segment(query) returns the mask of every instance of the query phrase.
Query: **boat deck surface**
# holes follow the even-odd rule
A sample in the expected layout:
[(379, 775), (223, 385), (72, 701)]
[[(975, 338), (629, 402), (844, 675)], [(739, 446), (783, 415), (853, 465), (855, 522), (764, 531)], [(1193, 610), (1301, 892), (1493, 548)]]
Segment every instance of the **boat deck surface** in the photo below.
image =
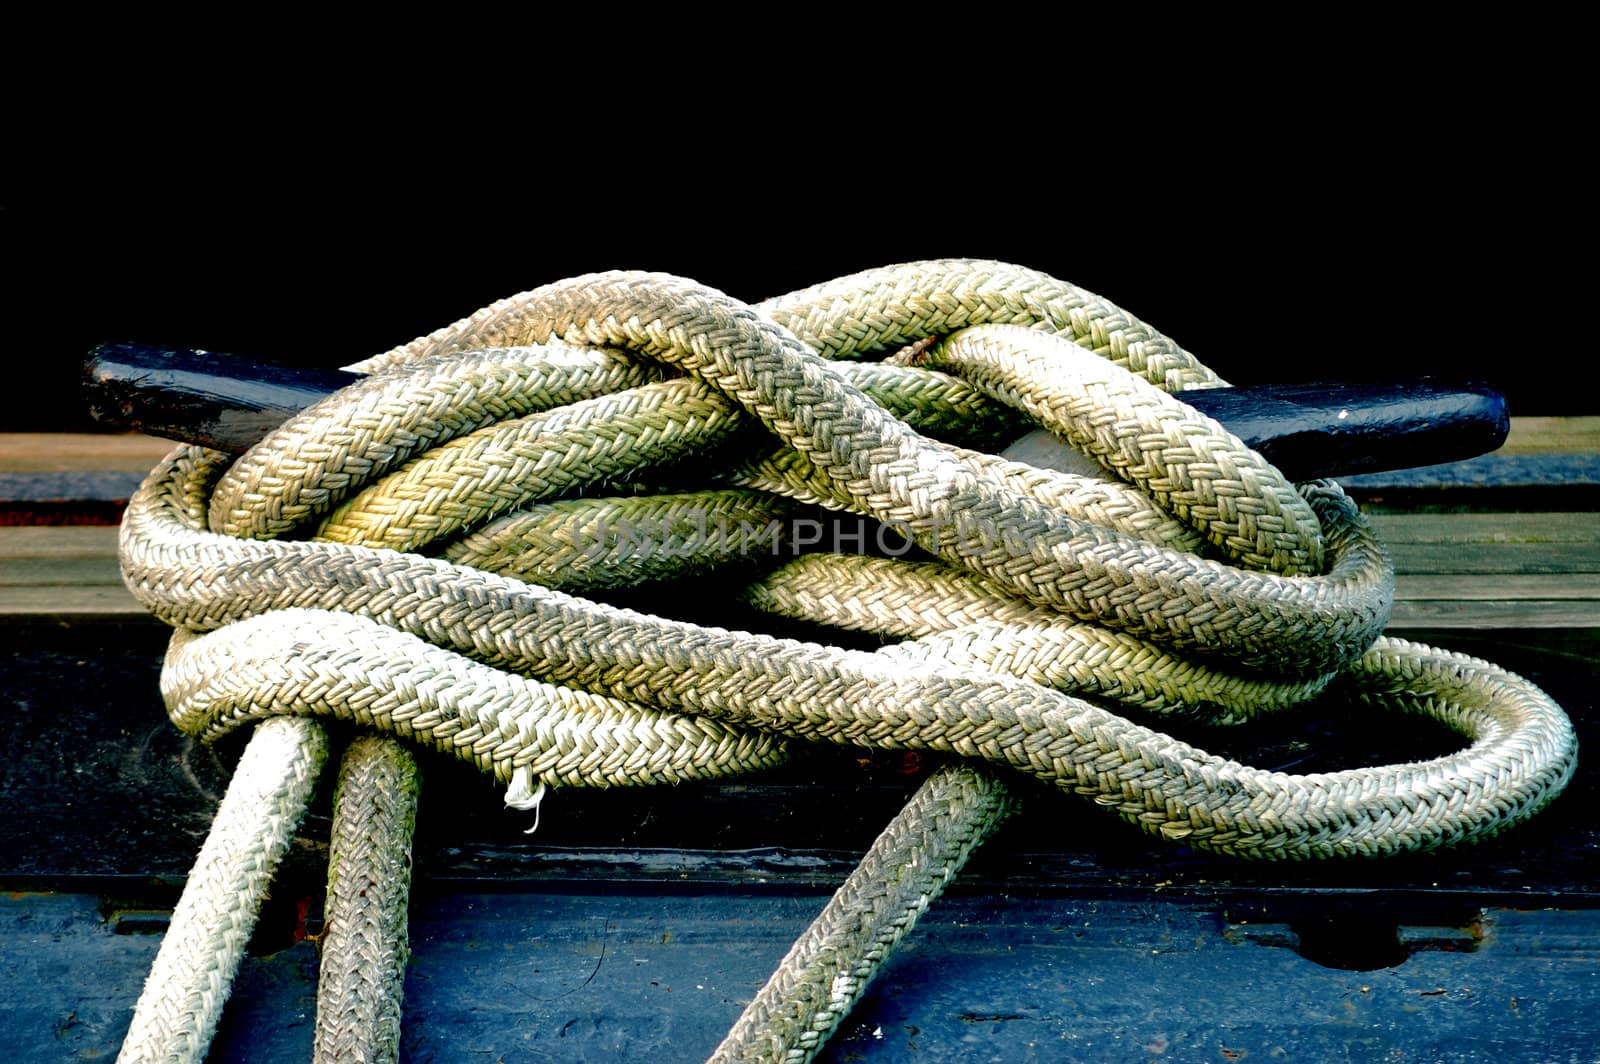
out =
[[(1378, 862), (1295, 865), (1244, 864), (1153, 841), (1080, 801), (1025, 782), (1026, 806), (932, 907), (825, 1050), (820, 1060), (1593, 1060), (1600, 1033), (1600, 827), (1593, 818), (1600, 775), (1586, 755), (1569, 790), (1534, 821), (1482, 845)], [(557, 792), (529, 837), (530, 815), (502, 808), (500, 789), (465, 765), (425, 752), (402, 1060), (703, 1060), (867, 845), (929, 770), (929, 757), (819, 748), (759, 777), (655, 789)], [(0, 732), (0, 1002), (0, 1043), (22, 1061), (76, 1060), (113, 1055), (241, 740), (201, 747), (168, 725), (156, 686), (166, 629), (140, 609), (117, 576), (115, 519), (126, 496), (169, 444), (142, 436), (0, 435), (0, 615), (12, 652), (0, 661), (7, 724)], [(1533, 679), (1569, 711), (1585, 752), (1600, 744), (1594, 680), (1600, 653), (1600, 417), (1517, 420), (1506, 449), (1469, 463), (1347, 480), (1393, 553), (1399, 578), (1391, 633), (1484, 657)], [(322, 793), (280, 873), (210, 1059), (299, 1060), (310, 1056), (330, 796)], [(1385, 749), (1346, 706), (1320, 703), (1242, 735), (1194, 728), (1185, 738), (1255, 763), (1306, 772), (1433, 755), (1451, 740), (1419, 724), (1384, 725)], [(688, 604), (724, 626), (742, 622), (721, 603)]]

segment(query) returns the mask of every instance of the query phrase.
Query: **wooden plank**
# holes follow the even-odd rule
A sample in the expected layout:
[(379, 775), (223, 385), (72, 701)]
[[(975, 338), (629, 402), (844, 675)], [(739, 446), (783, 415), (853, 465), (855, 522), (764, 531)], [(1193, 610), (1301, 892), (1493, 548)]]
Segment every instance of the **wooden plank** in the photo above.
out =
[(72, 587), (93, 587), (121, 583), (120, 571), (115, 555), (92, 557), (60, 557), (45, 559), (28, 558), (20, 559), (0, 559), (0, 588), (43, 586)]
[(1487, 513), (1464, 513), (1375, 514), (1368, 517), (1374, 529), (1385, 543), (1391, 546), (1402, 544), (1585, 544), (1594, 547), (1600, 557), (1600, 516), (1589, 512), (1570, 513), (1558, 512), (1518, 513), (1491, 512)]
[(148, 472), (162, 457), (176, 446), (175, 442), (141, 434), (44, 433), (0, 433), (0, 473)]
[(1402, 632), (1411, 629), (1434, 628), (1503, 629), (1600, 629), (1600, 604), (1593, 600), (1396, 600), (1387, 630)]
[(0, 561), (20, 559), (116, 557), (119, 529), (115, 526), (61, 526), (57, 527), (16, 527), (0, 528)]
[(117, 558), (117, 527), (69, 526), (61, 527), (0, 527), (0, 617), (22, 618), (49, 615), (138, 619), (146, 612), (123, 585)]
[(1501, 599), (1510, 601), (1571, 600), (1592, 600), (1600, 603), (1600, 573), (1495, 575), (1491, 577), (1479, 575), (1402, 574), (1396, 576), (1396, 600), (1437, 600), (1480, 601)]
[(149, 619), (153, 624), (157, 622), (119, 581), (115, 584), (99, 584), (88, 586), (39, 585), (0, 587), (0, 620), (47, 616), (113, 619)]
[(1581, 417), (1528, 417), (1512, 418), (1508, 437), (1497, 453), (1511, 455), (1573, 453), (1600, 453), (1600, 416)]
[(1571, 544), (1511, 543), (1475, 546), (1470, 544), (1399, 544), (1388, 545), (1397, 571), (1412, 574), (1481, 574), (1486, 576), (1537, 574), (1589, 574), (1600, 572), (1600, 552), (1591, 544)]

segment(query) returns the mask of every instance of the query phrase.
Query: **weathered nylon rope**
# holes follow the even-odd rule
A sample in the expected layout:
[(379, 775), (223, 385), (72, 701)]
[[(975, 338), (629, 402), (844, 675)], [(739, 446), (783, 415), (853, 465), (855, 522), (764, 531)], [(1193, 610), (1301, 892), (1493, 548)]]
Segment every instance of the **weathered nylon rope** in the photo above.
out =
[(968, 666), (1019, 677), (1059, 690), (1094, 696), (1153, 713), (1197, 717), (1213, 724), (1232, 724), (1304, 702), (1323, 691), (1335, 673), (1298, 681), (1229, 673), (1177, 656), (1135, 637), (1076, 621), (1011, 598), (979, 576), (942, 565), (854, 555), (817, 554), (800, 557), (748, 586), (745, 600), (766, 612), (835, 627), (910, 640), (884, 650), (900, 661)]
[(964, 330), (924, 351), (919, 357), (929, 365), (955, 370), (991, 395), (1023, 411), (1152, 496), (1159, 505), (1202, 531), (1213, 545), (1240, 564), (1287, 574), (1321, 571), (1321, 528), (1307, 503), (1281, 473), (1211, 419), (1198, 415), (1176, 398), (1057, 336), (1018, 335), (1016, 326), (992, 325)]
[(748, 1006), (711, 1057), (713, 1064), (804, 1061), (811, 1058), (852, 1008), (885, 960), (930, 903), (955, 876), (972, 852), (1015, 807), (1006, 786), (989, 770), (954, 764), (934, 771), (874, 842), (868, 853), (782, 960), (769, 980)]
[(257, 728), (239, 761), (148, 976), (118, 1059), (123, 1064), (200, 1060), (205, 1055), (274, 872), (287, 849), (306, 808), (328, 748), (323, 727), (316, 721), (284, 718), (267, 721)]
[[(1021, 769), (1091, 799), (1149, 831), (1221, 852), (1266, 858), (1379, 854), (1442, 845), (1496, 831), (1542, 807), (1571, 776), (1575, 747), (1566, 717), (1531, 685), (1471, 659), (1379, 638), (1393, 589), (1383, 550), (1336, 485), (1289, 486), (1234, 440), (1144, 387), (1078, 367), (1075, 388), (1099, 389), (1119, 412), (1107, 423), (1098, 405), (1059, 401), (1074, 353), (1055, 333), (1169, 390), (1220, 382), (1181, 348), (1105, 302), (1046, 276), (999, 263), (954, 261), (875, 270), (751, 308), (692, 283), (651, 274), (598, 274), (523, 294), (363, 366), (383, 372), (303, 414), (236, 463), (194, 448), (169, 455), (131, 502), (123, 526), (123, 571), (136, 596), (173, 625), (210, 635), (177, 638), (162, 684), (175, 721), (199, 735), (280, 713), (340, 716), (457, 753), (510, 782), (519, 802), (549, 785), (671, 781), (760, 768), (783, 755), (782, 737), (947, 751)], [(607, 523), (625, 519), (651, 476), (680, 484), (710, 448), (726, 483), (873, 516), (942, 561), (938, 581), (899, 562), (901, 604), (807, 605), (778, 592), (782, 573), (752, 591), (755, 600), (798, 616), (888, 631), (922, 638), (876, 654), (685, 624), (605, 606), (457, 563), (462, 558), (574, 588), (623, 584), (674, 570), (607, 542)], [(1461, 753), (1423, 763), (1305, 777), (1263, 771), (1213, 756), (1065, 693), (1074, 690), (1152, 707), (1206, 707), (1237, 718), (1309, 695), (1333, 675), (1358, 698), (1442, 718), (1474, 741)], [(1065, 474), (1045, 474), (959, 449), (997, 435), (987, 394), (1018, 402), (1151, 488), (1153, 498)], [(950, 632), (904, 620), (910, 598), (936, 583), (990, 621)], [(794, 504), (686, 494), (667, 514), (778, 512)], [(935, 361), (972, 375), (971, 383), (913, 368), (825, 363), (912, 344), (902, 361)], [(686, 537), (667, 515), (658, 554), (677, 554)], [(728, 558), (764, 551), (760, 535), (717, 547)], [(552, 394), (508, 399), (515, 375)], [(554, 533), (573, 563), (540, 562)], [(1116, 427), (1126, 421), (1141, 443), (1125, 451)], [(604, 498), (547, 502), (578, 491)], [(628, 371), (636, 358), (667, 367)]]
[(315, 1062), (357, 1061), (374, 1062), (395, 1058), (399, 1043), (404, 972), (409, 953), (407, 933), (412, 837), (416, 819), (419, 779), (416, 763), (402, 745), (374, 735), (354, 739), (342, 760), (330, 840), (329, 870), (314, 1043)]

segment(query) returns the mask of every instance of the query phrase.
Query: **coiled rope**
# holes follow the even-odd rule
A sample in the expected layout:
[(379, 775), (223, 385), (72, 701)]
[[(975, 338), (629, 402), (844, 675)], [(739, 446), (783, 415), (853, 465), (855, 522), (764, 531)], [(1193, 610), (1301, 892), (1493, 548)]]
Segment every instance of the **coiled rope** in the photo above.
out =
[[(297, 417), (238, 460), (192, 447), (170, 454), (130, 502), (121, 533), (125, 580), (145, 605), (176, 628), (162, 689), (177, 725), (206, 738), (261, 717), (331, 715), (467, 758), (509, 784), (508, 803), (535, 806), (545, 787), (673, 782), (757, 769), (782, 759), (788, 739), (942, 751), (1046, 779), (1162, 836), (1226, 854), (1272, 859), (1384, 854), (1445, 845), (1495, 832), (1546, 805), (1574, 771), (1575, 739), (1563, 712), (1533, 686), (1482, 661), (1380, 637), (1392, 595), (1392, 570), (1357, 509), (1332, 482), (1293, 485), (1222, 429), (1167, 394), (1222, 381), (1173, 342), (1099, 298), (1035, 272), (989, 261), (940, 261), (869, 271), (751, 307), (681, 278), (623, 273), (581, 277), (519, 295), (358, 367), (372, 375)], [(863, 888), (855, 876), (719, 1050), (724, 1059), (802, 1059), (817, 1048), (898, 937), (1007, 807), (1002, 777), (982, 766), (937, 772), (862, 864), (906, 871), (915, 891)], [(1078, 697), (1237, 721), (1305, 699), (1332, 683), (1355, 699), (1444, 721), (1471, 745), (1434, 761), (1313, 775), (1268, 772), (1209, 754)], [(813, 504), (873, 517), (918, 546), (923, 563), (812, 554), (751, 582), (748, 602), (781, 614), (912, 640), (872, 653), (689, 624), (594, 603), (562, 591), (635, 584), (771, 555), (771, 525)], [(124, 1048), (123, 1059), (191, 1059), (216, 1018), (151, 979)], [(1020, 412), (1078, 444), (1125, 481), (1039, 471), (981, 453), (1017, 430)], [(319, 1020), (318, 1047), (348, 1045), (337, 1015), (397, 1016), (398, 982)], [(355, 914), (376, 955), (403, 958), (403, 918)], [(414, 791), (414, 771), (399, 767), (380, 788)], [(335, 851), (337, 880), (349, 876), (348, 847)], [(840, 361), (899, 352), (887, 363)], [(660, 483), (697, 490), (640, 493)]]

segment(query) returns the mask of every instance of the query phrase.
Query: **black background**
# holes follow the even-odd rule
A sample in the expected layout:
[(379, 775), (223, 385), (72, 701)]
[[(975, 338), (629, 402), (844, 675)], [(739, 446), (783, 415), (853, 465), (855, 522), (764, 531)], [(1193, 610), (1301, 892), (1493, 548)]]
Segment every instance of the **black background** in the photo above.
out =
[(1442, 377), (1486, 380), (1508, 393), (1513, 414), (1593, 412), (1594, 358), (1584, 321), (1590, 298), (1592, 225), (1572, 194), (1577, 178), (1560, 156), (1486, 150), (1478, 117), (1458, 113), (1450, 124), (1396, 117), (1381, 129), (1333, 125), (1289, 137), (1271, 129), (1215, 142), (1199, 129), (1177, 148), (1152, 148), (1135, 139), (1083, 146), (1041, 139), (936, 150), (905, 148), (900, 158), (798, 165), (761, 139), (702, 172), (690, 151), (666, 167), (566, 161), (477, 168), (441, 167), (437, 184), (409, 169), (403, 186), (381, 168), (331, 175), (311, 163), (206, 168), (178, 155), (127, 166), (141, 180), (81, 180), (32, 199), (11, 199), (0, 216), (11, 252), (9, 365), (16, 387), (0, 427), (13, 430), (88, 429), (75, 379), (91, 345), (112, 338), (202, 348), (303, 364), (339, 365), (409, 340), (509, 294), (593, 269), (638, 268), (683, 274), (752, 301), (855, 270), (915, 258), (965, 256), (1005, 259), (1040, 269), (1103, 295), (1172, 336), (1233, 381)]

